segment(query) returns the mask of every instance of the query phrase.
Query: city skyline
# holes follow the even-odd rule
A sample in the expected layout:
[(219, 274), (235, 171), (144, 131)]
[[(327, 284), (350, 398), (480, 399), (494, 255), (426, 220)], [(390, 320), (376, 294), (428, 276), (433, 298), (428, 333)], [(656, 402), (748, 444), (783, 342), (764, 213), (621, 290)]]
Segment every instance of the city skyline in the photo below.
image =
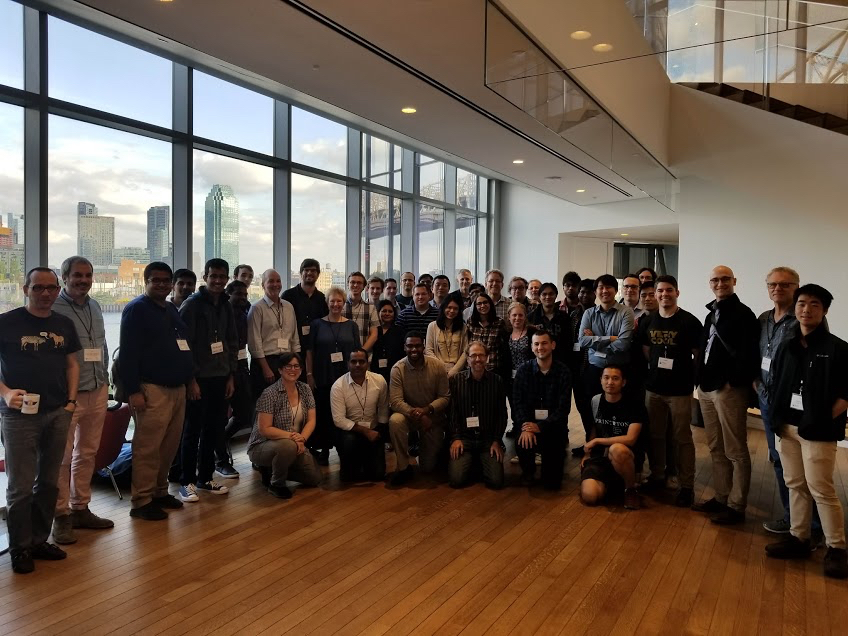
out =
[(215, 258), (221, 258), (235, 267), (239, 262), (239, 203), (232, 187), (228, 185), (214, 184), (205, 200), (205, 261)]

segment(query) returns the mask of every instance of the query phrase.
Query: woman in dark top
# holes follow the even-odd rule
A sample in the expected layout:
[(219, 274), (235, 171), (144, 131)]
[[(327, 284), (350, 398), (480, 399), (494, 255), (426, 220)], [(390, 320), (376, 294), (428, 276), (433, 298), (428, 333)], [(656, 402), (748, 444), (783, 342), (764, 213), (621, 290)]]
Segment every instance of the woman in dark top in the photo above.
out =
[(346, 299), (346, 294), (341, 288), (333, 286), (327, 293), (328, 315), (312, 321), (310, 326), (311, 348), (307, 353), (307, 380), (314, 393), (317, 419), (315, 432), (310, 439), (310, 449), (316, 457), (320, 465), (328, 465), (329, 450), (332, 449), (334, 428), (330, 403), (330, 390), (334, 382), (348, 371), (348, 362), (351, 351), (361, 346), (358, 330), (355, 323), (341, 315)]
[[(504, 369), (503, 377), (511, 412), (514, 413), (513, 400), (513, 379), (519, 366), (535, 358), (531, 348), (531, 339), (536, 330), (534, 326), (528, 324), (526, 307), (522, 302), (512, 302), (507, 311), (509, 323), (502, 348), (502, 365)], [(520, 431), (514, 423), (509, 435)]]
[(502, 360), (502, 350), (506, 336), (504, 321), (497, 316), (490, 295), (481, 292), (475, 299), (472, 312), (466, 326), (468, 344), (475, 341), (480, 341), (485, 344), (489, 353), (489, 357), (486, 368), (504, 377), (504, 370)]
[(404, 346), (405, 334), (395, 323), (397, 316), (397, 311), (390, 300), (381, 300), (378, 306), (379, 324), (377, 340), (373, 348), (371, 364), (371, 371), (382, 375), (388, 385), (390, 382), (391, 367), (405, 356)]

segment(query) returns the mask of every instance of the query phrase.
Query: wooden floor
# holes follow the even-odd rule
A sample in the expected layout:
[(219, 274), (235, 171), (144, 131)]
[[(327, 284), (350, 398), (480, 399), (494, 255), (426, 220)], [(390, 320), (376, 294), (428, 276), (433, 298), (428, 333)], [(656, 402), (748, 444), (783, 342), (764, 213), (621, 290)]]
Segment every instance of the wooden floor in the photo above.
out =
[[(291, 501), (279, 501), (263, 491), (242, 450), (237, 454), (241, 480), (231, 480), (232, 492), (226, 497), (206, 496), (171, 515), (165, 523), (129, 519), (129, 500), (119, 501), (109, 487), (98, 487), (91, 508), (116, 520), (113, 531), (81, 531), (65, 562), (38, 562), (34, 575), (13, 575), (7, 557), (0, 558), (0, 634), (335, 634), (610, 634), (845, 634), (848, 627), (848, 582), (825, 579), (821, 572), (822, 550), (806, 563), (766, 560), (762, 547), (772, 539), (761, 528), (762, 521), (776, 517), (780, 508), (763, 433), (751, 430), (753, 470), (748, 519), (743, 527), (719, 528), (699, 514), (648, 499), (642, 511), (629, 512), (620, 507), (584, 508), (577, 496), (577, 462), (569, 460), (564, 491), (557, 494), (517, 487), (517, 466), (508, 464), (508, 489), (495, 493), (478, 485), (458, 492), (441, 483), (415, 482), (412, 487), (393, 491), (381, 485), (339, 486), (336, 457), (321, 488), (299, 490)], [(710, 496), (710, 467), (701, 430), (696, 430), (698, 465), (696, 496)], [(848, 482), (848, 452), (840, 451), (837, 479), (844, 506)], [(574, 433), (572, 443), (582, 443), (582, 434)]]

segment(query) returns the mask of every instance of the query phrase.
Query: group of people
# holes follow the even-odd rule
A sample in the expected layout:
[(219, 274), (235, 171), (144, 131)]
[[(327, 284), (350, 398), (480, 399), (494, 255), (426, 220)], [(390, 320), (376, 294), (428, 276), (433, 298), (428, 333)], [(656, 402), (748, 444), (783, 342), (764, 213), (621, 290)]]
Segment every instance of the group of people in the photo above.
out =
[[(568, 418), (574, 402), (584, 428), (585, 444), (570, 451), (580, 459), (580, 497), (588, 506), (619, 496), (627, 509), (639, 509), (642, 494), (675, 489), (674, 504), (708, 514), (714, 524), (744, 523), (752, 468), (746, 435), (749, 400), (755, 390), (784, 507), (784, 517), (762, 525), (783, 538), (765, 549), (770, 558), (804, 558), (824, 544), (824, 574), (848, 578), (843, 512), (833, 483), (837, 441), (843, 439), (848, 405), (848, 345), (829, 332), (825, 318), (833, 298), (824, 287), (801, 283), (795, 270), (776, 266), (765, 280), (773, 308), (758, 317), (735, 294), (735, 274), (726, 266), (713, 268), (708, 282), (714, 296), (703, 322), (679, 306), (677, 279), (645, 268), (619, 281), (610, 274), (587, 280), (572, 271), (563, 276), (561, 303), (557, 284), (513, 276), (504, 295), (504, 273), (489, 269), (480, 285), (468, 269), (458, 272), (455, 292), (448, 276), (404, 272), (399, 281), (350, 273), (346, 288), (316, 289), (321, 266), (314, 258), (302, 261), (299, 284), (283, 292), (281, 275), (271, 268), (261, 274), (262, 298), (251, 305), (247, 295), (255, 273), (245, 264), (230, 272), (228, 262), (213, 257), (205, 265), (199, 289), (195, 273), (153, 261), (144, 270), (145, 292), (123, 309), (117, 361), (111, 372), (117, 399), (128, 402), (136, 423), (132, 443), (132, 518), (157, 520), (205, 495), (227, 495), (225, 480), (238, 478), (228, 440), (241, 429), (251, 429), (246, 453), (269, 493), (284, 500), (294, 496), (288, 481), (316, 487), (333, 446), (338, 452), (342, 482), (385, 480), (387, 452), (394, 452), (397, 466), (388, 483), (398, 488), (415, 478), (411, 457), (422, 474), (446, 469), (450, 485), (459, 488), (479, 478), (490, 489), (505, 486), (504, 455), (514, 447), (522, 485), (533, 486), (538, 472), (544, 489), (561, 489), (569, 441)], [(0, 409), (6, 457), (9, 532), (13, 571), (32, 572), (35, 559), (63, 559), (67, 554), (56, 545), (76, 542), (76, 530), (109, 528), (115, 524), (89, 511), (91, 477), (107, 407), (109, 357), (101, 308), (89, 295), (95, 270), (88, 260), (76, 255), (62, 263), (61, 279), (47, 267), (30, 270), (24, 288), (27, 305), (0, 316)], [(696, 389), (712, 463), (714, 497), (698, 503), (694, 497), (693, 393)], [(169, 493), (169, 480), (180, 482), (176, 496)]]

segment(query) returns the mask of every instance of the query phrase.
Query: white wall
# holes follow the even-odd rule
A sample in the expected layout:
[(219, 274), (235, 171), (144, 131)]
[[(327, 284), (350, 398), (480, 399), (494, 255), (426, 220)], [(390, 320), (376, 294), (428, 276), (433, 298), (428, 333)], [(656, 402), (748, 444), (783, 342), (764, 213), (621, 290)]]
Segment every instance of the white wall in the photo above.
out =
[(570, 243), (559, 234), (608, 228), (663, 225), (677, 222), (676, 215), (651, 199), (643, 199), (618, 203), (587, 206), (579, 206), (522, 186), (504, 183), (501, 189), (501, 230), (499, 266), (508, 278), (515, 275), (555, 282), (560, 281), (564, 273), (574, 267), (567, 251)]
[(582, 207), (518, 186), (504, 185), (502, 203), (501, 266), (509, 276), (516, 273), (557, 281), (570, 263), (569, 255), (560, 250), (560, 233), (642, 225), (656, 225), (679, 221), (679, 277), (682, 305), (701, 318), (711, 297), (707, 282), (711, 268), (720, 263), (732, 267), (737, 275), (739, 296), (757, 313), (770, 307), (763, 279), (769, 268), (785, 264), (798, 270), (803, 281), (822, 284), (836, 296), (828, 319), (833, 332), (848, 339), (848, 278), (842, 257), (848, 235), (848, 136), (841, 135), (686, 88), (673, 85), (671, 95), (670, 153), (672, 170), (681, 180), (677, 215), (643, 200), (616, 204)]
[(828, 288), (836, 298), (828, 318), (833, 332), (848, 338), (848, 285), (841, 260), (848, 234), (848, 137), (679, 86), (672, 89), (671, 147), (672, 170), (681, 176), (680, 200), (680, 268), (681, 304), (698, 307), (711, 300), (707, 282), (710, 269), (717, 264), (726, 264), (735, 270), (740, 298), (757, 312), (770, 307), (764, 282), (766, 272), (776, 265), (788, 265), (799, 271), (803, 282), (816, 282)]

